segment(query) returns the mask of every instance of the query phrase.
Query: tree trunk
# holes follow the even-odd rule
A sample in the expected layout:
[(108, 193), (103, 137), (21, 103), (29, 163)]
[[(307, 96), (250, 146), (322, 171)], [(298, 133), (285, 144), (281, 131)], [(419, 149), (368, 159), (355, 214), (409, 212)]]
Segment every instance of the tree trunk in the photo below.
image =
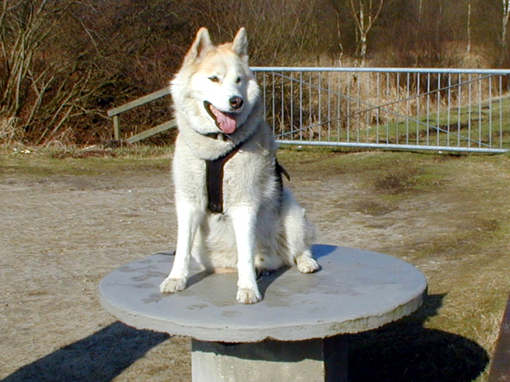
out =
[(381, 11), (383, 6), (384, 0), (379, 0), (377, 9), (373, 4), (372, 0), (370, 0), (367, 8), (365, 8), (365, 4), (363, 0), (358, 0), (358, 7), (354, 4), (354, 0), (350, 0), (351, 11), (356, 25), (356, 34), (359, 38), (357, 49), (359, 56), (361, 66), (364, 66), (366, 61), (368, 41), (368, 34), (373, 26)]
[(499, 64), (502, 65), (508, 53), (507, 50), (507, 31), (508, 23), (510, 16), (510, 0), (502, 0), (503, 4), (502, 28), (501, 33), (501, 49), (500, 60)]
[(471, 0), (468, 0), (467, 17), (467, 43), (466, 52), (469, 54), (471, 50)]
[(366, 62), (367, 48), (367, 33), (361, 33), (360, 40), (361, 47), (360, 48), (360, 52), (361, 66), (364, 67)]

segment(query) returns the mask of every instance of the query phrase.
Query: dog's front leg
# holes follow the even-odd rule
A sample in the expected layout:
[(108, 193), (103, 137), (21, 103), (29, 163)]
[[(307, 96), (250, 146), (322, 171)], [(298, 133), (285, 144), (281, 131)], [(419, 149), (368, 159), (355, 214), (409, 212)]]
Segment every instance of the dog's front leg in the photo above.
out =
[(163, 293), (173, 293), (185, 289), (189, 273), (191, 250), (194, 237), (204, 213), (191, 203), (184, 201), (180, 201), (177, 203), (177, 221), (178, 225), (177, 242), (175, 257), (172, 269), (169, 275), (160, 285), (160, 291)]
[(237, 207), (231, 209), (229, 213), (231, 217), (235, 235), (237, 250), (238, 288), (236, 298), (238, 302), (246, 304), (252, 304), (261, 300), (261, 295), (258, 288), (256, 277), (254, 262), (254, 255), (256, 243), (256, 222), (257, 212), (255, 208), (249, 207)]

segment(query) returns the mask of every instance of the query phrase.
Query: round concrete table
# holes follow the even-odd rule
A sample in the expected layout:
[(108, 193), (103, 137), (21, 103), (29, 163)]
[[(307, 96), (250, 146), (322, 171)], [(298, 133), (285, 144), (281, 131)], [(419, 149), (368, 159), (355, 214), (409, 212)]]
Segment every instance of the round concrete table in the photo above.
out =
[(300, 274), (295, 268), (286, 268), (258, 279), (259, 288), (264, 296), (262, 301), (253, 305), (243, 305), (236, 302), (236, 273), (218, 274), (206, 274), (197, 270), (189, 280), (187, 289), (176, 294), (164, 295), (159, 292), (159, 284), (168, 275), (174, 257), (167, 254), (156, 254), (118, 268), (103, 279), (99, 287), (101, 303), (108, 311), (125, 323), (140, 329), (147, 329), (192, 337), (192, 377), (194, 382), (237, 381), (347, 381), (347, 347), (342, 334), (361, 332), (376, 328), (410, 314), (420, 306), (427, 287), (425, 276), (412, 265), (390, 256), (362, 250), (324, 245), (314, 245), (312, 251), (322, 268), (314, 274)]

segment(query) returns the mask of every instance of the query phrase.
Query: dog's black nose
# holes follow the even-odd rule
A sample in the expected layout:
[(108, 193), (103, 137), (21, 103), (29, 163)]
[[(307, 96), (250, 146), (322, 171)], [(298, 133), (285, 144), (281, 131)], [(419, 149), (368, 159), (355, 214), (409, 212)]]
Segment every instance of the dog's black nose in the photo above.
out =
[(234, 96), (229, 99), (229, 100), (231, 107), (236, 110), (241, 108), (243, 104), (243, 100), (241, 97), (237, 96)]

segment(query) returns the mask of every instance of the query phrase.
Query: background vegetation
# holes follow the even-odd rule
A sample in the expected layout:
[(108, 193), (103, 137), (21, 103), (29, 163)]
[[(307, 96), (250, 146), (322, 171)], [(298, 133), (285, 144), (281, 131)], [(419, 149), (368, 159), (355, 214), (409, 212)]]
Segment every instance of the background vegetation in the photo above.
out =
[[(376, 66), (509, 67), (510, 57), (507, 46), (508, 0), (464, 0), (460, 1), (430, 0), (299, 0), (278, 1), (190, 0), (183, 1), (161, 0), (2, 0), (0, 12), (0, 142), (19, 142), (31, 144), (70, 143), (96, 143), (111, 139), (111, 127), (105, 111), (126, 101), (163, 87), (177, 69), (197, 29), (207, 25), (216, 41), (229, 40), (240, 26), (246, 26), (250, 32), (251, 65), (365, 65)], [(159, 119), (167, 119), (170, 112), (168, 102), (162, 101), (148, 108), (127, 115), (130, 125), (151, 126)]]

